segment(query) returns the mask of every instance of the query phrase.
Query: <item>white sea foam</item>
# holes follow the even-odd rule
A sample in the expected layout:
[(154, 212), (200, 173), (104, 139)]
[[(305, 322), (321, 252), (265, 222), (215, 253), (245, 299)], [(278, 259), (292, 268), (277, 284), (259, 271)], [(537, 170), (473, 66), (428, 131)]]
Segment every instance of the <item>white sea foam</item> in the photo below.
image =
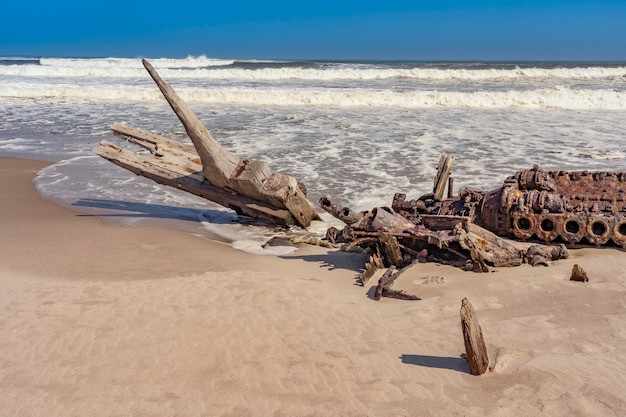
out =
[(32, 145), (32, 141), (26, 139), (20, 138), (15, 138), (13, 139), (7, 139), (0, 142), (0, 150), (11, 151), (21, 151), (30, 149), (34, 149), (34, 146)]

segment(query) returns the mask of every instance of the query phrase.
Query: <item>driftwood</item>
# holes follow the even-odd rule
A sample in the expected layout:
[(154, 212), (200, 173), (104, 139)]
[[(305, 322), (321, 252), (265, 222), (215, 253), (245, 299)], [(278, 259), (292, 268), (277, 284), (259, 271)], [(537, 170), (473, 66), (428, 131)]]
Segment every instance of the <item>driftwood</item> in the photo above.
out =
[(95, 149), (95, 153), (126, 169), (160, 183), (176, 187), (208, 199), (233, 209), (239, 213), (268, 220), (276, 224), (308, 227), (313, 219), (319, 219), (316, 209), (306, 198), (304, 187), (293, 177), (273, 172), (265, 162), (242, 158), (229, 152), (218, 143), (186, 104), (168, 83), (163, 80), (148, 61), (143, 60), (144, 66), (159, 88), (184, 127), (193, 144), (193, 148), (163, 137), (116, 124), (112, 126), (115, 134), (149, 151), (150, 155), (146, 158), (105, 141)]
[(483, 375), (487, 370), (489, 365), (489, 361), (481, 327), (476, 317), (471, 303), (464, 297), (460, 311), (462, 329), (467, 359), (469, 364), (470, 372), (474, 375)]

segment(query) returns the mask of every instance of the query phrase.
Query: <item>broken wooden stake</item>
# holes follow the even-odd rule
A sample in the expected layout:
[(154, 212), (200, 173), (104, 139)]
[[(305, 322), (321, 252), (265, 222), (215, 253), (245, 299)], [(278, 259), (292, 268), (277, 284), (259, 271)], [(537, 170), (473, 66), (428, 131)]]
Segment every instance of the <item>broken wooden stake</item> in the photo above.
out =
[(364, 287), (370, 279), (376, 272), (378, 270), (382, 268), (383, 263), (383, 259), (378, 248), (370, 257), (368, 261), (365, 265), (365, 269), (361, 274), (359, 278)]
[(382, 252), (384, 255), (384, 259), (388, 260), (389, 266), (396, 266), (400, 267), (404, 266), (404, 262), (403, 258), (398, 241), (395, 236), (387, 234), (381, 231), (378, 235), (379, 242), (382, 247)]
[(489, 362), (481, 328), (476, 317), (472, 306), (468, 300), (464, 297), (460, 310), (462, 329), (466, 351), (470, 372), (474, 375), (482, 375), (487, 371)]
[(437, 173), (435, 177), (433, 189), (433, 193), (439, 200), (443, 200), (445, 188), (448, 183), (448, 179), (451, 173), (452, 167), (454, 163), (455, 159), (454, 157), (443, 153), (440, 157), (439, 163), (438, 164)]

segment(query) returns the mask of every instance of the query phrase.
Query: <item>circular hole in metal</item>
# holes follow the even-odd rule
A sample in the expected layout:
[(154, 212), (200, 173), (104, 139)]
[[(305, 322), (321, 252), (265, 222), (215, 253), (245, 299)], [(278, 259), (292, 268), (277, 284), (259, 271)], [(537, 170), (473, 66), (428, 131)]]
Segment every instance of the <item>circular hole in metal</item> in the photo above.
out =
[(597, 236), (600, 236), (607, 232), (607, 228), (606, 226), (603, 222), (597, 221), (592, 224), (591, 229), (592, 233)]
[(544, 219), (541, 223), (541, 229), (544, 231), (549, 232), (554, 230), (554, 223), (549, 219)]
[(517, 220), (517, 227), (521, 230), (529, 230), (531, 227), (531, 223), (529, 219), (525, 218), (522, 217)]
[(618, 229), (618, 233), (621, 235), (626, 236), (626, 223), (623, 223), (619, 225)]
[(575, 234), (579, 232), (580, 228), (579, 222), (571, 220), (565, 223), (565, 230), (569, 233)]

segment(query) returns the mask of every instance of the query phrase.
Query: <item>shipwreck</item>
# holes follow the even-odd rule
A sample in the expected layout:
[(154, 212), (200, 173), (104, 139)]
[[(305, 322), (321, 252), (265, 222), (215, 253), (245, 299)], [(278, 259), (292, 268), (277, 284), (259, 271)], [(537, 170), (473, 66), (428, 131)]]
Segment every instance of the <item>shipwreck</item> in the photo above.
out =
[(128, 170), (162, 184), (172, 186), (210, 200), (234, 210), (239, 214), (265, 220), (278, 225), (296, 225), (307, 228), (312, 220), (320, 218), (312, 203), (307, 200), (305, 186), (292, 177), (272, 171), (266, 162), (241, 158), (231, 153), (221, 146), (169, 84), (163, 80), (149, 62), (144, 59), (143, 64), (181, 122), (194, 146), (186, 145), (177, 141), (117, 123), (112, 126), (113, 133), (123, 139), (124, 143), (130, 142), (149, 152), (149, 156), (145, 157), (124, 147), (105, 141), (93, 150), (96, 154)]
[[(626, 246), (626, 172), (589, 172), (543, 171), (537, 167), (517, 173), (505, 180), (503, 186), (491, 191), (462, 190), (454, 197), (450, 173), (455, 158), (444, 154), (440, 160), (432, 192), (408, 201), (405, 194), (395, 194), (391, 205), (357, 213), (327, 197), (321, 199), (318, 206), (346, 224), (342, 230), (330, 227), (323, 239), (301, 233), (293, 241), (321, 243), (348, 251), (367, 251), (371, 257), (359, 279), (364, 285), (377, 269), (389, 268), (379, 293), (402, 297), (389, 289), (389, 285), (404, 268), (416, 262), (434, 261), (484, 273), (492, 267), (513, 266), (527, 262), (533, 265), (547, 265), (549, 261), (566, 258), (570, 248), (578, 244)], [(136, 174), (199, 196), (231, 209), (240, 214), (280, 226), (296, 226), (305, 231), (313, 220), (321, 220), (315, 206), (307, 199), (305, 186), (293, 177), (272, 171), (265, 162), (241, 158), (222, 147), (169, 84), (163, 80), (148, 61), (143, 60), (144, 66), (183, 125), (192, 146), (116, 122), (111, 130), (123, 143), (118, 145), (105, 140), (93, 150), (96, 154)], [(522, 249), (503, 238), (540, 242)], [(139, 151), (129, 150), (128, 143), (136, 145)]]

